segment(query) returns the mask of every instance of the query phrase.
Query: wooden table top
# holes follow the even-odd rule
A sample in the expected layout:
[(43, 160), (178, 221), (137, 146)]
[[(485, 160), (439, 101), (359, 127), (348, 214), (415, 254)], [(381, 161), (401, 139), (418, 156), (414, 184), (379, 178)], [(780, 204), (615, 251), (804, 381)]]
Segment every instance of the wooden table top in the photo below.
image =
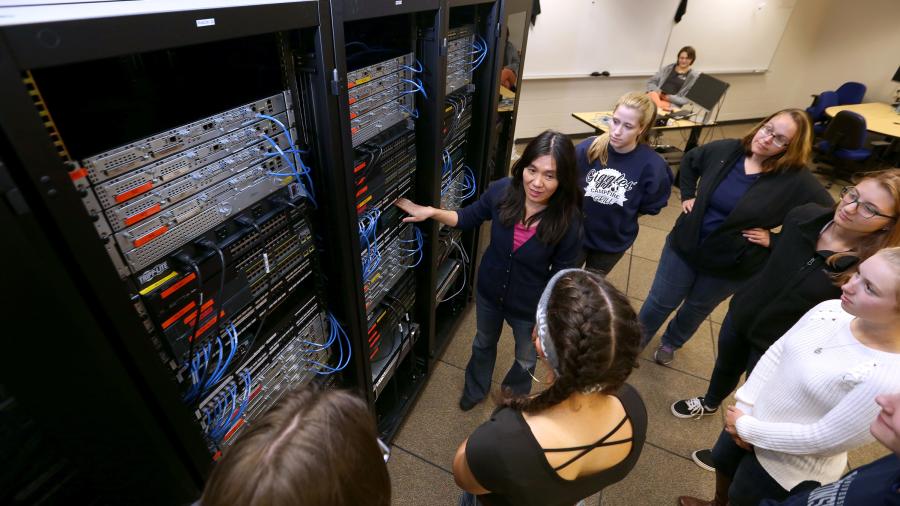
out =
[(893, 137), (900, 138), (900, 114), (896, 113), (894, 109), (890, 104), (874, 102), (872, 103), (867, 103), (829, 107), (825, 111), (827, 115), (833, 117), (840, 111), (847, 110), (858, 113), (865, 118), (868, 131)]
[[(573, 117), (599, 131), (606, 132), (608, 127), (604, 120), (612, 117), (612, 111), (598, 111), (594, 112), (584, 112), (572, 113)], [(685, 129), (700, 126), (711, 126), (715, 124), (709, 124), (705, 125), (691, 120), (683, 119), (679, 119), (674, 121), (674, 125), (670, 125), (659, 127), (654, 127), (654, 129), (663, 130), (668, 130)]]
[(515, 92), (514, 92), (502, 85), (500, 85), (499, 89), (499, 93), (501, 97), (501, 100), (498, 104), (498, 112), (508, 112), (513, 110), (515, 97), (516, 96)]

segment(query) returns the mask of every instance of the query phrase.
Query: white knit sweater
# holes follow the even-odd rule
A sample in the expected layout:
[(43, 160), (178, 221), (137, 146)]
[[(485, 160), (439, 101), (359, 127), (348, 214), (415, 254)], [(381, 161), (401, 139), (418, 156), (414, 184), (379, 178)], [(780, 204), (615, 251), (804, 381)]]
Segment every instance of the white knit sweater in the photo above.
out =
[(736, 393), (737, 405), (746, 415), (739, 418), (736, 427), (740, 437), (755, 447), (755, 453), (762, 467), (784, 488), (789, 490), (805, 480), (813, 480), (825, 484), (838, 480), (847, 465), (847, 452), (871, 440), (869, 426), (880, 410), (873, 399), (879, 394), (900, 392), (900, 354), (878, 351), (862, 345), (850, 332), (850, 322), (855, 318), (842, 310), (839, 300), (830, 300), (819, 304), (808, 312), (764, 354), (746, 382)]

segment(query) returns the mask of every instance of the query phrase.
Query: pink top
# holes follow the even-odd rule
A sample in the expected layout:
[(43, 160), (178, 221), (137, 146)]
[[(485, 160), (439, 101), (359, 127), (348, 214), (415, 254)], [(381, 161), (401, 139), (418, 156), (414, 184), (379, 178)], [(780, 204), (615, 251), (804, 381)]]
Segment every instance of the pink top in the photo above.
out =
[(517, 222), (514, 227), (513, 246), (513, 251), (515, 251), (521, 246), (535, 235), (537, 227), (537, 224), (529, 228)]

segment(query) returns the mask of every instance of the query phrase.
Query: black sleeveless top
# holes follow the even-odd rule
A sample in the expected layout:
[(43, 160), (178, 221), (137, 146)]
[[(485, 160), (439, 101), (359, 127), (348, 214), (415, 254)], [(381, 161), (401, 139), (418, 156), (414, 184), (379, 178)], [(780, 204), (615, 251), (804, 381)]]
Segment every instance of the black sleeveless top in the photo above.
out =
[[(626, 383), (615, 394), (624, 407), (626, 415), (616, 428), (592, 444), (570, 448), (545, 449), (540, 446), (520, 412), (507, 408), (498, 409), (489, 420), (475, 430), (468, 440), (466, 451), (467, 463), (476, 480), (492, 493), (478, 496), (480, 504), (487, 506), (555, 506), (570, 506), (610, 485), (622, 480), (636, 464), (646, 438), (647, 416), (646, 409), (638, 392)], [(546, 459), (545, 452), (560, 451), (577, 451), (577, 455), (556, 469), (563, 468), (598, 447), (627, 443), (631, 441), (631, 451), (623, 461), (608, 469), (571, 480), (561, 478)], [(613, 435), (627, 421), (631, 421), (632, 437), (628, 439)]]

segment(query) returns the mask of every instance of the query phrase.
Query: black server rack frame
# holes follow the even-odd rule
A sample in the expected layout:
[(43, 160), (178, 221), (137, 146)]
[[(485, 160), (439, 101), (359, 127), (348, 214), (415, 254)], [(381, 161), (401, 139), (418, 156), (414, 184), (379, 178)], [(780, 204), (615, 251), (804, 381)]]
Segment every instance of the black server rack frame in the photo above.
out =
[[(403, 174), (409, 172), (413, 177), (403, 194), (419, 201), (435, 183), (421, 168), (434, 166), (437, 154), (425, 148), (436, 135), (432, 130), (434, 112), (432, 55), (424, 53), (416, 46), (416, 34), (422, 26), (434, 26), (441, 18), (438, 1), (411, 1), (407, 2), (333, 2), (332, 14), (336, 63), (335, 88), (338, 92), (344, 144), (344, 169), (347, 174), (362, 174), (356, 170), (361, 164), (360, 151), (353, 140), (352, 107), (356, 102), (355, 90), (380, 78), (378, 62), (407, 54), (404, 70), (415, 84), (410, 84), (406, 91), (413, 100), (406, 104), (407, 126), (415, 131), (414, 166), (404, 165)], [(383, 437), (390, 440), (421, 391), (427, 372), (427, 339), (423, 339), (430, 317), (419, 301), (422, 272), (428, 271), (417, 266), (414, 276), (415, 296), (396, 284), (386, 297), (409, 302), (402, 309), (403, 331), (398, 324), (391, 329), (369, 327), (373, 346), (361, 348), (370, 351), (372, 359), (367, 361), (367, 391)], [(414, 247), (421, 256), (420, 266), (425, 266), (430, 253), (427, 227), (415, 223), (417, 242)], [(366, 311), (366, 301), (360, 296), (360, 318), (364, 321), (372, 320), (375, 313), (389, 314), (398, 319), (392, 310), (379, 305)], [(386, 357), (379, 356), (381, 339), (400, 331), (404, 335)], [(382, 198), (379, 211), (384, 213), (399, 193), (395, 191)], [(369, 191), (361, 186), (351, 186), (347, 193), (354, 198), (359, 191)], [(370, 81), (359, 73), (368, 65), (374, 65), (368, 72), (375, 78)], [(354, 247), (354, 254), (368, 251), (364, 241)], [(371, 57), (368, 61), (359, 58), (360, 49), (367, 51)], [(365, 212), (370, 201), (364, 199), (358, 203)], [(401, 279), (410, 280), (408, 271)], [(376, 51), (387, 49), (379, 56)], [(384, 124), (385, 131), (392, 125)], [(359, 287), (365, 286), (361, 279)]]
[[(22, 72), (94, 59), (185, 45), (209, 43), (243, 36), (305, 29), (312, 30), (311, 60), (284, 54), (286, 67), (308, 65), (315, 96), (325, 97), (328, 90), (325, 80), (330, 55), (330, 13), (326, 3), (303, 2), (268, 6), (265, 10), (242, 7), (4, 27), (0, 52), (0, 84), (5, 96), (0, 121), (4, 134), (3, 156), (11, 165), (8, 196), (13, 195), (14, 214), (4, 214), (25, 245), (35, 248), (34, 257), (47, 260), (40, 272), (65, 273), (54, 281), (61, 293), (72, 287), (78, 295), (57, 306), (58, 319), (44, 324), (51, 328), (63, 321), (78, 321), (83, 324), (69, 329), (68, 336), (83, 338), (83, 343), (98, 356), (91, 361), (102, 371), (100, 377), (116, 379), (114, 393), (104, 400), (85, 399), (81, 396), (64, 396), (55, 403), (56, 420), (67, 427), (63, 440), (71, 440), (73, 448), (94, 454), (87, 462), (106, 461), (106, 466), (86, 466), (91, 470), (103, 469), (101, 483), (112, 486), (110, 467), (145, 477), (146, 483), (130, 492), (146, 487), (150, 497), (161, 495), (176, 501), (190, 500), (201, 484), (210, 461), (197, 427), (171, 387), (171, 381), (127, 298), (114, 296), (123, 292), (120, 278), (111, 266), (99, 241), (82, 240), (95, 235), (58, 153), (65, 150), (64, 139), (49, 139), (44, 124), (47, 117), (39, 118), (22, 81)], [(118, 441), (88, 446), (77, 444), (85, 439), (98, 443), (77, 415), (87, 410), (107, 420), (129, 420), (135, 434), (141, 434), (148, 444), (139, 451)], [(327, 131), (334, 104), (318, 99), (310, 107), (317, 123), (325, 125), (318, 160), (329, 160), (337, 144)], [(14, 380), (10, 385), (36, 397), (52, 389), (50, 385)], [(23, 282), (17, 308), (38, 300), (42, 288)], [(108, 434), (128, 439), (128, 432), (110, 421)], [(341, 270), (335, 270), (337, 283), (346, 283)], [(74, 369), (71, 363), (57, 369), (63, 374)], [(128, 406), (129, 417), (114, 408)], [(326, 192), (337, 182), (325, 180)], [(349, 329), (354, 336), (362, 335), (358, 327)], [(216, 19), (212, 26), (198, 21)], [(160, 480), (152, 486), (146, 476)], [(334, 250), (342, 251), (339, 237)]]
[[(484, 55), (472, 74), (472, 87), (452, 91), (450, 98), (468, 93), (471, 111), (471, 123), (463, 140), (466, 163), (474, 173), (476, 192), (471, 198), (477, 198), (487, 186), (488, 156), (493, 139), (491, 126), (495, 122), (499, 79), (498, 39), (501, 28), (502, 6), (501, 2), (458, 1), (448, 0), (448, 33), (471, 25), (477, 42), (473, 51), (484, 51)], [(480, 229), (444, 236), (438, 247), (446, 249), (449, 238), (454, 238), (459, 254), (454, 254), (455, 259), (445, 260), (445, 265), (434, 265), (438, 278), (457, 278), (449, 283), (436, 279), (435, 293), (444, 295), (435, 299), (434, 322), (430, 352), (433, 359), (440, 356), (459, 327), (462, 315), (473, 299), (475, 274), (480, 235)], [(442, 146), (450, 150), (458, 144)], [(435, 261), (447, 255), (435, 255)], [(444, 140), (454, 142), (453, 137)]]

